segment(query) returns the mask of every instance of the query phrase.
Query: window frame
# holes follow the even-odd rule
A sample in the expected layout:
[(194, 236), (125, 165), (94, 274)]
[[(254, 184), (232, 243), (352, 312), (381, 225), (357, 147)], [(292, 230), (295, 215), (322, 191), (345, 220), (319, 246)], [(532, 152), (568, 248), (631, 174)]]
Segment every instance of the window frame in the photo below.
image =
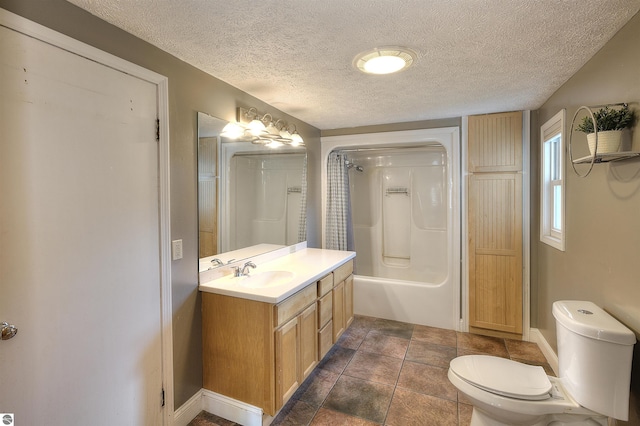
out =
[[(540, 127), (540, 241), (549, 245), (561, 251), (565, 251), (565, 238), (566, 234), (565, 217), (565, 206), (566, 202), (565, 191), (565, 151), (566, 144), (565, 129), (566, 109), (562, 109), (544, 124)], [(556, 200), (555, 196), (559, 196), (560, 200)], [(560, 227), (554, 226), (559, 223)]]

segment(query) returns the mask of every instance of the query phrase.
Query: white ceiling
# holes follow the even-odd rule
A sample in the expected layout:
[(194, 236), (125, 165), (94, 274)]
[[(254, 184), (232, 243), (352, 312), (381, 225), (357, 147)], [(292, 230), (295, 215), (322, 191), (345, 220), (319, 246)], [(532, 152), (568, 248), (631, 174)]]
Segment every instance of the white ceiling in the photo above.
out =
[[(212, 75), (319, 129), (328, 129), (451, 117), (472, 114), (537, 108), (607, 42), (640, 8), (640, 0), (227, 0), (68, 0), (80, 7)], [(387, 45), (407, 46), (419, 54), (414, 66), (396, 75), (376, 76), (362, 74), (351, 65), (356, 53)]]

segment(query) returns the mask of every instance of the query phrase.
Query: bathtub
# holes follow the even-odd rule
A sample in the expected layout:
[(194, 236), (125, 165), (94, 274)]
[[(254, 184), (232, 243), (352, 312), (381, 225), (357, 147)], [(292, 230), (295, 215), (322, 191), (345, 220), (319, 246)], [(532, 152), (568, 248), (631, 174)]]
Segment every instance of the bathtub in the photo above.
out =
[(427, 283), (354, 275), (354, 310), (356, 314), (405, 322), (448, 329), (457, 329), (458, 321), (458, 313), (454, 306), (456, 297), (454, 284), (449, 278), (440, 283)]

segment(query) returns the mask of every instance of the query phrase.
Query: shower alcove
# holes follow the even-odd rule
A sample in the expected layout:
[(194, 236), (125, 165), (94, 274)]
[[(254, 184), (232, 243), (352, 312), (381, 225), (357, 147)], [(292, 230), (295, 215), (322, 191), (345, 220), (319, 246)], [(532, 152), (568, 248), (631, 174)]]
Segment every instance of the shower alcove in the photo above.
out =
[(347, 162), (345, 168), (348, 175), (353, 250), (357, 253), (355, 266), (354, 291), (354, 310), (358, 314), (450, 329), (458, 329), (460, 322), (460, 149), (459, 127), (327, 137), (322, 138), (323, 175), (322, 180), (323, 241), (327, 241), (327, 189), (330, 183), (327, 171), (330, 154), (340, 153)]

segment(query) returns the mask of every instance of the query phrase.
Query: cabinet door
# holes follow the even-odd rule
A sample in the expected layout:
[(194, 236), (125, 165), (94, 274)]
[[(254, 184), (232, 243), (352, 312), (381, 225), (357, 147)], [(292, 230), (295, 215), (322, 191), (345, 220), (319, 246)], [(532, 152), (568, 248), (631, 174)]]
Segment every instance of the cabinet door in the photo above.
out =
[(522, 333), (522, 176), (516, 173), (483, 173), (470, 176), (469, 182), (469, 326), (512, 333)]
[(299, 352), (300, 354), (299, 322), (297, 316), (275, 331), (276, 351), (276, 411), (279, 410), (300, 385), (299, 379), (301, 375), (299, 371)]
[(333, 342), (333, 324), (330, 320), (318, 333), (319, 354), (318, 359), (322, 359), (327, 353), (331, 349)]
[(345, 330), (345, 315), (344, 306), (345, 296), (344, 292), (345, 286), (345, 282), (343, 281), (336, 285), (332, 291), (333, 295), (333, 343), (336, 343), (339, 338)]
[(522, 111), (471, 116), (468, 120), (468, 160), (470, 172), (514, 172), (522, 170)]
[(353, 303), (353, 286), (354, 278), (351, 274), (345, 281), (345, 328), (349, 326), (353, 320), (354, 316)]
[(317, 315), (317, 310), (315, 302), (299, 315), (300, 339), (300, 366), (301, 377), (299, 378), (300, 384), (309, 375), (318, 362)]

